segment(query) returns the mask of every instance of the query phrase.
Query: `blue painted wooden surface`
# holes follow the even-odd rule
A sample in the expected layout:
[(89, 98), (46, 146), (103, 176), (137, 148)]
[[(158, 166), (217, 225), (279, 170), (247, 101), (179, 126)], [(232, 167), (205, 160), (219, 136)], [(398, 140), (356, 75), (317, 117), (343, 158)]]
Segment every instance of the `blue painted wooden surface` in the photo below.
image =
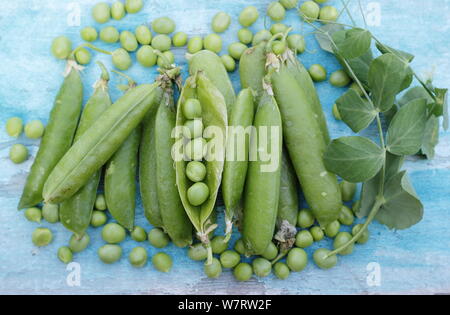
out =
[[(91, 0), (18, 0), (3, 2), (0, 14), (0, 126), (0, 274), (0, 293), (60, 294), (95, 293), (118, 294), (174, 294), (178, 293), (197, 294), (277, 294), (350, 293), (450, 293), (450, 133), (442, 133), (435, 161), (409, 159), (406, 164), (418, 193), (425, 204), (425, 216), (421, 223), (407, 231), (393, 232), (378, 224), (371, 225), (371, 240), (364, 246), (358, 246), (353, 255), (340, 258), (337, 268), (324, 272), (311, 264), (301, 273), (292, 274), (288, 280), (280, 281), (271, 276), (263, 280), (254, 279), (247, 283), (236, 283), (228, 270), (219, 280), (209, 280), (203, 275), (202, 264), (190, 261), (186, 256), (186, 251), (171, 246), (166, 251), (174, 257), (175, 264), (172, 272), (168, 274), (157, 273), (150, 265), (140, 270), (132, 268), (125, 258), (135, 243), (128, 241), (124, 244), (125, 254), (121, 262), (111, 266), (100, 264), (95, 252), (102, 244), (98, 230), (91, 230), (92, 243), (89, 249), (75, 258), (81, 267), (81, 287), (69, 287), (66, 281), (68, 270), (56, 257), (57, 249), (68, 242), (70, 234), (59, 225), (42, 224), (54, 231), (55, 241), (49, 246), (40, 250), (31, 244), (31, 234), (36, 225), (26, 221), (16, 207), (32, 159), (18, 167), (8, 160), (9, 147), (16, 142), (27, 144), (33, 158), (40, 143), (22, 138), (15, 140), (8, 137), (3, 127), (8, 118), (17, 115), (25, 120), (38, 119), (46, 121), (55, 95), (62, 80), (63, 64), (50, 56), (49, 49), (52, 39), (59, 35), (66, 34), (77, 44), (81, 43), (78, 33), (82, 27), (94, 24), (90, 16)], [(417, 56), (413, 64), (418, 73), (424, 75), (433, 73), (437, 86), (450, 88), (450, 45), (448, 38), (450, 27), (450, 0), (432, 1), (410, 0), (397, 1), (380, 0), (376, 1), (361, 1), (370, 14), (371, 31), (388, 44), (413, 53)], [(178, 28), (192, 35), (205, 35), (209, 33), (209, 24), (212, 17), (219, 9), (233, 14), (233, 25), (224, 36), (227, 45), (236, 40), (238, 12), (247, 5), (253, 4), (263, 12), (270, 0), (147, 0), (144, 10), (136, 15), (128, 15), (123, 21), (111, 23), (123, 30), (133, 30), (136, 26), (160, 16), (168, 15), (176, 20)], [(287, 19), (297, 32), (303, 31), (307, 35), (308, 51), (300, 59), (308, 66), (314, 63), (322, 63), (330, 73), (340, 68), (332, 56), (321, 51), (307, 27), (301, 28), (299, 18), (291, 10)], [(351, 134), (351, 130), (331, 117), (331, 106), (344, 89), (333, 88), (327, 83), (317, 84), (333, 137)], [(99, 72), (95, 65), (91, 65), (84, 71), (85, 95), (89, 96)], [(141, 83), (152, 81), (156, 73), (135, 65), (128, 73)], [(368, 264), (372, 262), (379, 264), (381, 275), (379, 286), (370, 286)], [(81, 26), (68, 25), (68, 16), (78, 5), (81, 10)], [(137, 223), (149, 229), (139, 205)], [(177, 62), (183, 64), (184, 49), (176, 49)], [(373, 19), (373, 7), (381, 9), (380, 20)], [(359, 18), (357, 2), (350, 4), (351, 11)], [(236, 72), (232, 77), (235, 87), (239, 90), (239, 80)], [(109, 57), (97, 55), (98, 59), (110, 66)], [(260, 19), (254, 30), (262, 28), (264, 19)], [(151, 255), (155, 253), (155, 249), (145, 244)], [(369, 128), (366, 134), (375, 134), (375, 128)], [(111, 49), (113, 47), (98, 43), (101, 47)], [(115, 89), (112, 97), (117, 98), (119, 94)], [(341, 7), (337, 0), (329, 2)], [(112, 86), (120, 82), (114, 77)]]

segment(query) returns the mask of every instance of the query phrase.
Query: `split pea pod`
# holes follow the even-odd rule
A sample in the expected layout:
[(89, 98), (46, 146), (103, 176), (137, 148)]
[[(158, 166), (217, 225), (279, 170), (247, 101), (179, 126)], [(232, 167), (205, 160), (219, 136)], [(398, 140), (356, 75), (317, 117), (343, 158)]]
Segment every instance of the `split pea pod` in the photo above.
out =
[(266, 74), (265, 66), (266, 64), (266, 53), (265, 48), (266, 44), (264, 41), (263, 43), (248, 49), (244, 52), (240, 60), (240, 65), (239, 69), (242, 88), (251, 88), (256, 94), (256, 100), (258, 103), (264, 92), (263, 87), (263, 80)]
[(280, 189), (281, 164), (282, 146), (282, 125), (280, 113), (274, 97), (264, 93), (261, 99), (255, 118), (254, 124), (255, 130), (252, 135), (250, 149), (250, 160), (245, 190), (242, 234), (247, 255), (262, 255), (271, 242), (274, 235), (278, 210)]
[(280, 193), (278, 211), (277, 222), (277, 226), (280, 227), (283, 221), (287, 221), (291, 226), (295, 227), (297, 223), (298, 214), (299, 210), (299, 196), (298, 181), (289, 156), (287, 151), (283, 148), (281, 172)]
[[(92, 212), (97, 194), (97, 190), (100, 180), (101, 172), (97, 171), (81, 189), (72, 197), (66, 201), (60, 204), (59, 211), (61, 222), (66, 228), (74, 233), (79, 237), (82, 237), (89, 226), (91, 221)], [(105, 110), (112, 104), (108, 89), (109, 75), (105, 67), (100, 62), (99, 65), (102, 70), (101, 79), (96, 83), (94, 93), (86, 104), (81, 117), (74, 141), (76, 142), (90, 126), (92, 126)]]
[(28, 176), (18, 208), (22, 209), (35, 206), (43, 200), (43, 189), (45, 182), (56, 165), (59, 161), (69, 149), (72, 144), (82, 108), (83, 91), (83, 87), (77, 64), (72, 60), (68, 60), (68, 72), (56, 98), (45, 133), (35, 160)]
[(237, 208), (242, 199), (248, 167), (249, 149), (249, 145), (254, 117), (255, 110), (253, 93), (251, 89), (243, 89), (240, 93), (234, 106), (229, 121), (229, 125), (227, 141), (226, 158), (224, 169), (222, 185), (222, 194), (226, 209), (225, 211), (226, 229), (227, 238), (231, 237), (232, 229), (232, 224), (235, 214)]

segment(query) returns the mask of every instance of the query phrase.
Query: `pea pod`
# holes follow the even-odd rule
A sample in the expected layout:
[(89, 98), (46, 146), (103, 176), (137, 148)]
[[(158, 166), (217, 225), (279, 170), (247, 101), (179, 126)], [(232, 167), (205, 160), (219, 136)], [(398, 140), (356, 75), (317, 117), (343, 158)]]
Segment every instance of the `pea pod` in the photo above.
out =
[(282, 158), (281, 179), (279, 204), (278, 209), (277, 226), (280, 227), (283, 221), (287, 221), (291, 226), (296, 227), (299, 209), (298, 185), (298, 181), (289, 156), (285, 148), (283, 151)]
[(28, 208), (36, 205), (43, 200), (42, 194), (44, 185), (51, 172), (59, 161), (69, 149), (72, 144), (82, 107), (83, 91), (83, 87), (79, 71), (79, 66), (71, 59), (68, 63), (68, 72), (56, 98), (45, 133), (35, 160), (27, 179), (18, 207), (20, 209)]
[[(60, 218), (62, 223), (66, 228), (74, 233), (79, 237), (82, 237), (90, 224), (93, 208), (96, 199), (101, 173), (102, 172), (98, 171), (90, 178), (86, 185), (82, 188), (72, 197), (60, 205), (59, 210)], [(107, 71), (101, 63), (98, 63), (102, 69), (102, 74), (100, 79), (95, 86), (95, 92), (86, 104), (81, 117), (74, 141), (76, 142), (90, 126), (94, 124), (104, 111), (112, 104), (108, 89), (109, 75)]]
[(222, 194), (226, 209), (225, 211), (226, 229), (227, 238), (231, 237), (232, 227), (232, 222), (237, 208), (242, 198), (248, 166), (249, 148), (249, 140), (251, 133), (251, 127), (253, 123), (255, 109), (253, 93), (251, 89), (244, 89), (239, 94), (235, 105), (233, 108), (229, 122), (230, 127), (228, 132), (226, 158), (224, 169), (222, 185)]
[(243, 54), (240, 60), (240, 65), (239, 69), (242, 88), (251, 88), (256, 94), (256, 99), (258, 103), (263, 94), (263, 80), (266, 73), (265, 67), (266, 61), (266, 53), (265, 48), (266, 44), (264, 42), (256, 46), (248, 49), (243, 53)]
[[(280, 187), (282, 143), (282, 125), (280, 113), (274, 97), (264, 93), (259, 104), (254, 123), (255, 131), (252, 135), (250, 151), (250, 159), (245, 191), (242, 235), (246, 249), (246, 254), (251, 255), (259, 255), (263, 254), (273, 238), (276, 222), (278, 210)], [(269, 162), (265, 161), (266, 155), (270, 155), (271, 159)]]

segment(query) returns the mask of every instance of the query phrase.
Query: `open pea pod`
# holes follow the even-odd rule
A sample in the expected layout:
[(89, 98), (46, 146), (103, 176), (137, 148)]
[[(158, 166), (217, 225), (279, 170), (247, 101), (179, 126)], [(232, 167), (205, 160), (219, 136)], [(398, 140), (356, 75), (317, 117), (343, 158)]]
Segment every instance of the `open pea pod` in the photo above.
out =
[[(210, 247), (208, 234), (216, 227), (213, 223), (212, 215), (214, 210), (219, 188), (221, 182), (224, 165), (226, 140), (227, 120), (227, 109), (224, 97), (212, 82), (202, 72), (198, 72), (193, 76), (188, 78), (183, 89), (179, 101), (178, 108), (181, 109), (187, 99), (196, 99), (200, 101), (202, 112), (202, 118), (206, 136), (209, 130), (213, 130), (220, 131), (208, 142), (216, 144), (214, 158), (207, 159), (206, 164), (206, 176), (204, 183), (209, 187), (209, 197), (202, 205), (198, 206), (191, 205), (188, 199), (187, 192), (189, 188), (193, 183), (189, 180), (186, 174), (186, 167), (188, 162), (184, 158), (184, 152), (174, 152), (176, 167), (176, 173), (178, 190), (184, 207), (189, 218), (197, 231), (197, 235), (209, 250), (209, 262), (212, 258), (212, 253)], [(176, 141), (174, 151), (178, 148), (183, 148), (183, 145), (186, 141), (180, 129), (175, 132)], [(176, 124), (179, 128), (184, 125), (186, 120), (181, 110), (178, 110)]]

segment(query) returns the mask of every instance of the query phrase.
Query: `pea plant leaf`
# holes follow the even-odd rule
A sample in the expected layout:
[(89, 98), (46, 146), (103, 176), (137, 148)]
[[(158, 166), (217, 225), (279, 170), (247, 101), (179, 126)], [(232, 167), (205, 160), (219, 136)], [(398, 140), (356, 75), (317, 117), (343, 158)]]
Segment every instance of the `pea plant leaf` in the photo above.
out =
[(427, 104), (425, 99), (416, 99), (401, 107), (393, 119), (388, 129), (387, 138), (387, 150), (392, 153), (398, 155), (412, 155), (417, 153), (421, 147), (427, 119), (426, 118)]
[(429, 160), (433, 159), (435, 155), (435, 148), (439, 141), (439, 118), (433, 115), (428, 119), (425, 129), (424, 135), (421, 147), (422, 154), (426, 156)]
[(412, 77), (411, 70), (408, 64), (402, 61), (393, 54), (391, 53), (387, 53), (373, 60), (368, 73), (368, 82), (369, 86), (375, 106), (382, 112), (388, 111), (394, 104), (396, 95), (404, 89), (406, 85), (405, 82), (409, 82)]
[(433, 103), (433, 100), (424, 87), (420, 86), (415, 86), (417, 87), (413, 87), (410, 89), (399, 99), (398, 104), (401, 107), (405, 105), (411, 101), (421, 98), (423, 98), (427, 100), (427, 104), (429, 104)]
[(371, 33), (367, 30), (359, 28), (353, 28), (345, 31), (345, 38), (341, 39), (336, 42), (338, 54), (347, 59), (352, 59), (357, 58), (363, 55), (370, 49), (372, 38)]
[(351, 137), (343, 137), (332, 141), (324, 155), (324, 160), (326, 168), (330, 171), (340, 176), (347, 181), (355, 183), (364, 182), (374, 177), (378, 172), (382, 166), (385, 160), (385, 151), (372, 141), (366, 138), (356, 136)]
[(368, 127), (375, 118), (378, 113), (373, 107), (371, 103), (363, 99), (354, 89), (349, 89), (346, 93), (341, 96), (336, 102), (338, 109), (343, 121), (356, 133)]
[(381, 44), (377, 42), (376, 45), (377, 48), (382, 54), (391, 53), (395, 54), (398, 57), (404, 60), (409, 63), (410, 63), (414, 60), (415, 56), (409, 53), (399, 50), (393, 48), (383, 44)]
[(326, 51), (334, 54), (334, 48), (333, 50), (334, 45), (332, 43), (331, 39), (334, 33), (341, 31), (344, 31), (344, 27), (342, 25), (332, 24), (327, 24), (323, 26), (316, 32), (315, 36), (321, 48)]

